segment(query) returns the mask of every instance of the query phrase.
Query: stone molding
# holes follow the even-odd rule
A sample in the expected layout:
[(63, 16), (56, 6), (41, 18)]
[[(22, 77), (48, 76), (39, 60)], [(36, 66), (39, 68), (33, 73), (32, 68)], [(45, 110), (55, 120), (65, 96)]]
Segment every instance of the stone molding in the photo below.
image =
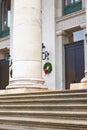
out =
[(61, 17), (56, 19), (56, 29), (59, 30), (65, 30), (78, 26), (85, 25), (86, 21), (85, 12), (85, 10), (80, 10), (82, 11), (76, 11), (78, 12), (74, 13), (64, 16)]
[(77, 11), (73, 13), (63, 16), (59, 17), (56, 18), (56, 23), (59, 22), (64, 21), (68, 19), (70, 19), (77, 16), (82, 15), (84, 15), (86, 12), (84, 8), (83, 10)]
[(58, 30), (60, 31), (56, 31), (56, 35), (59, 36), (66, 36), (67, 35), (65, 31), (63, 30)]
[(86, 29), (86, 24), (87, 23), (83, 24), (80, 25), (81, 29)]

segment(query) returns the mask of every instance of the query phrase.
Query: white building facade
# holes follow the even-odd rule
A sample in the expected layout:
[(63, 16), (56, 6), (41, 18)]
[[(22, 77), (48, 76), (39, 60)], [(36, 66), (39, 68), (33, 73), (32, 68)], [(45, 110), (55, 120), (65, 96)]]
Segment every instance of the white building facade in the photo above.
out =
[[(8, 5), (12, 7), (7, 9), (10, 11), (10, 34), (5, 35), (0, 37), (0, 59), (6, 59), (6, 55), (9, 51), (13, 62), (12, 66), (11, 67), (13, 71), (13, 77), (8, 80), (10, 80), (10, 84), (17, 85), (26, 85), (27, 87), (28, 83), (30, 87), (32, 84), (35, 88), (35, 85), (39, 87), (45, 86), (49, 89), (55, 89), (60, 90), (69, 89), (70, 84), (73, 83), (78, 83), (84, 76), (84, 71), (87, 67), (87, 47), (85, 37), (87, 32), (86, 30), (87, 26), (86, 22), (87, 4), (86, 0), (42, 0), (42, 4), (40, 0), (12, 0), (8, 2)], [(52, 66), (52, 71), (48, 74), (44, 73), (44, 72), (43, 68), (45, 63), (50, 62)], [(43, 60), (42, 59), (42, 43), (46, 46), (45, 50), (49, 53), (48, 60), (47, 58)], [(74, 6), (79, 7), (72, 10), (73, 6), (76, 7)], [(9, 20), (9, 15), (8, 17), (7, 17)], [(8, 23), (7, 21), (7, 25), (8, 27)], [(3, 18), (2, 21), (0, 22), (3, 22)], [(1, 29), (3, 32), (2, 28)], [(30, 43), (32, 44), (27, 44)]]

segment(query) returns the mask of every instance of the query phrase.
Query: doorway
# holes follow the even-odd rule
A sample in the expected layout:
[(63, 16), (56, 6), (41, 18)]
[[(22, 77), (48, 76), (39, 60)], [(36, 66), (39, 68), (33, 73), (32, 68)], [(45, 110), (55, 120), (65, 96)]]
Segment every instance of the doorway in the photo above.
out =
[(7, 88), (6, 87), (9, 83), (9, 61), (7, 61), (4, 59), (2, 60), (0, 60), (0, 90), (3, 89)]
[(84, 76), (84, 68), (85, 70), (84, 65), (84, 41), (82, 41), (84, 40), (72, 43), (65, 45), (65, 81), (66, 79), (65, 84), (65, 88), (68, 89), (70, 88), (70, 84), (73, 83), (79, 83)]

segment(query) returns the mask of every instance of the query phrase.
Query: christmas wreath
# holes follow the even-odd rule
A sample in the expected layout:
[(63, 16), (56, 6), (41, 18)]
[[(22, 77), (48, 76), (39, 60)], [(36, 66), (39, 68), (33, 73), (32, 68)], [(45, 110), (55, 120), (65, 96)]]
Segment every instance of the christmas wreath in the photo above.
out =
[(11, 68), (10, 73), (11, 79), (12, 77), (12, 70)]
[(44, 73), (46, 74), (50, 74), (52, 70), (52, 64), (50, 62), (46, 62), (43, 67)]

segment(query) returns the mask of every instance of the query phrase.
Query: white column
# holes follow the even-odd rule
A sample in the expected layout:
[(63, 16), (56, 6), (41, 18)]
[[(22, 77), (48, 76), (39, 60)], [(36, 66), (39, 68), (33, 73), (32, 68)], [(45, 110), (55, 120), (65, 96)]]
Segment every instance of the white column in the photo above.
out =
[(10, 85), (6, 88), (17, 87), (43, 87), (44, 80), (42, 78), (42, 48), (41, 31), (41, 0), (12, 0), (13, 8), (13, 21), (12, 25), (11, 42), (11, 55), (13, 64), (12, 65), (12, 69), (13, 73), (12, 78), (10, 82)]

